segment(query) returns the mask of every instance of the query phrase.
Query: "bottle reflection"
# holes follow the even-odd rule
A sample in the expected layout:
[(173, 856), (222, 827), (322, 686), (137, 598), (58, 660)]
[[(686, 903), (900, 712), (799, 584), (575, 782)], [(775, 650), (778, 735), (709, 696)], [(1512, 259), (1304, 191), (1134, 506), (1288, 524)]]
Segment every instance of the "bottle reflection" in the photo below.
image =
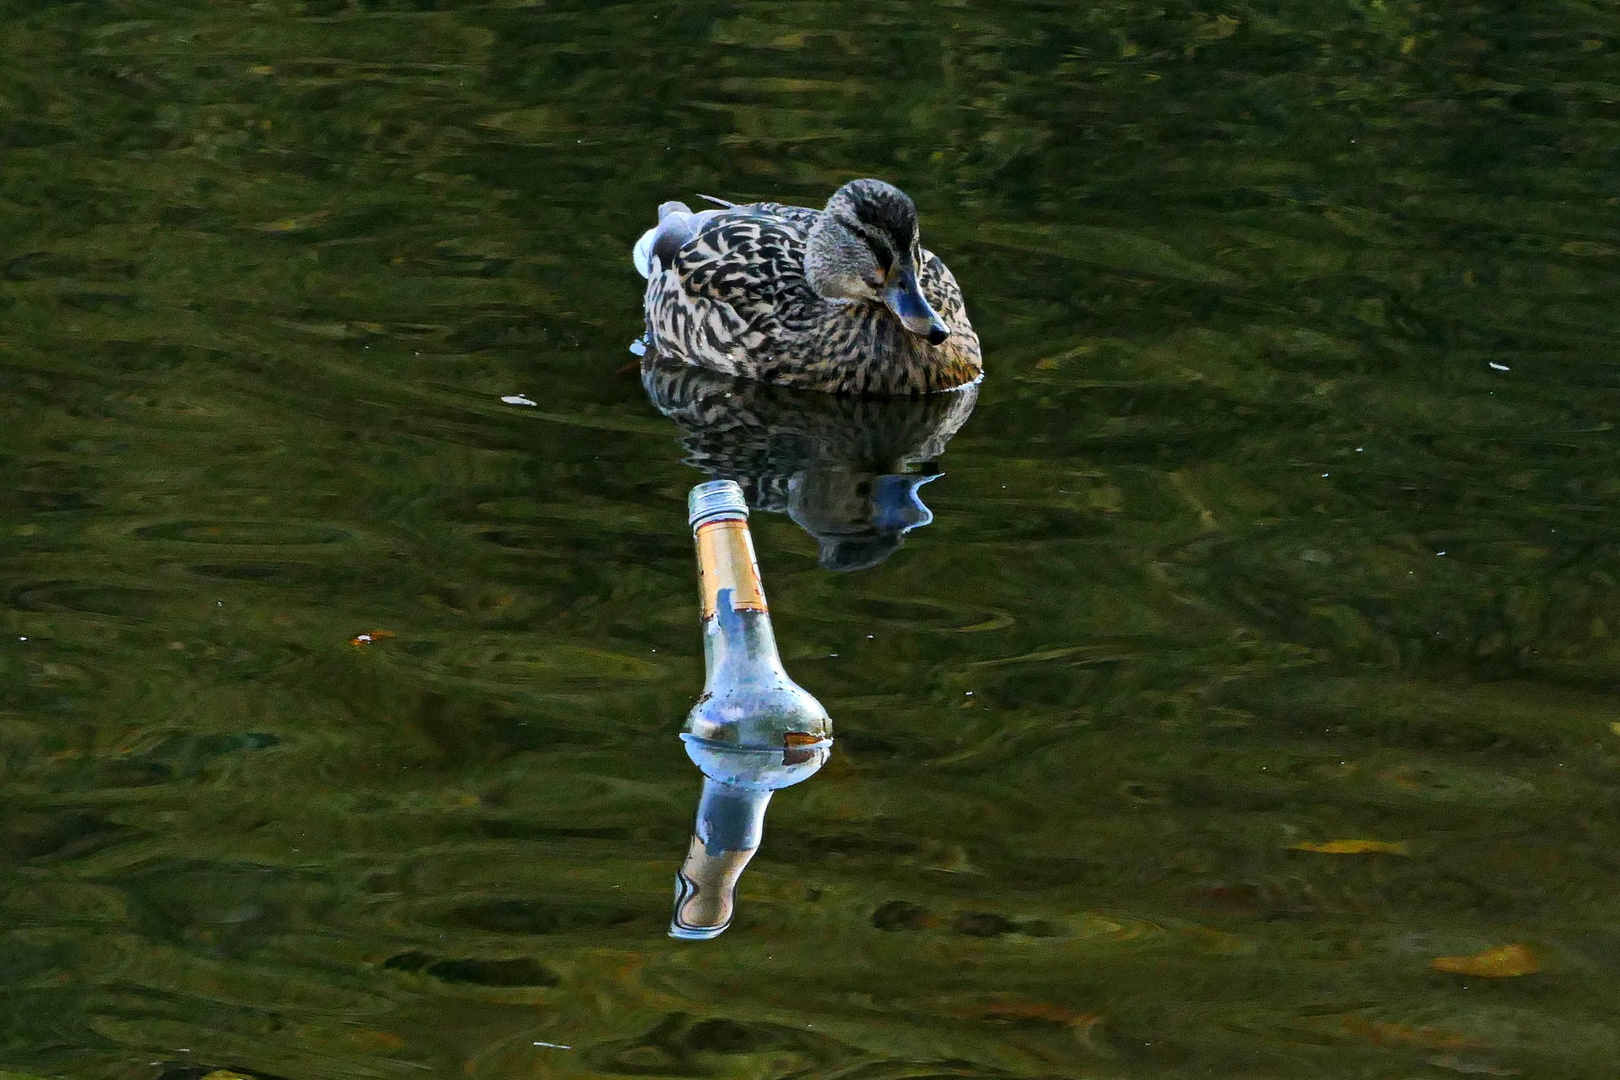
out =
[(740, 486), (729, 480), (701, 483), (690, 492), (689, 505), (700, 573), (706, 677), (704, 691), (688, 715), (681, 737), (689, 756), (705, 777), (693, 834), (675, 885), (675, 908), (669, 933), (673, 938), (702, 939), (716, 937), (730, 925), (739, 877), (760, 844), (766, 809), (774, 791), (805, 780), (825, 763), (832, 747), (831, 721), (818, 701), (792, 681), (781, 666), (747, 523), (748, 510)]
[(978, 385), (916, 398), (860, 399), (783, 388), (723, 375), (649, 355), (642, 362), (642, 384), (656, 408), (683, 428), (684, 460), (715, 478), (736, 480), (753, 509), (786, 513), (818, 542), (820, 565), (835, 571), (873, 567), (894, 553), (910, 530), (929, 524), (933, 516), (920, 497), (920, 489), (941, 474), (934, 462), (973, 411)]
[(742, 872), (758, 848), (762, 838), (765, 814), (772, 792), (755, 790), (705, 778), (693, 833), (685, 860), (677, 874), (675, 906), (669, 936), (686, 939), (707, 939), (721, 934), (731, 923), (738, 883)]

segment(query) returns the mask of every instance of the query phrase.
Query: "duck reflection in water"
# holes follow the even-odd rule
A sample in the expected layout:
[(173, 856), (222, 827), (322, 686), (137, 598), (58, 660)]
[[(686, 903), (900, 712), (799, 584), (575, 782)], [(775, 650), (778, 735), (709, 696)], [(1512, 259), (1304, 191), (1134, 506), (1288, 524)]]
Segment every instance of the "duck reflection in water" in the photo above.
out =
[(932, 513), (922, 501), (919, 489), (942, 474), (935, 462), (974, 409), (979, 385), (915, 398), (854, 398), (773, 386), (687, 365), (648, 351), (641, 364), (643, 386), (656, 408), (683, 428), (684, 461), (716, 479), (736, 480), (752, 509), (787, 514), (818, 542), (820, 566), (844, 572), (878, 565), (897, 550), (907, 533), (932, 521)]

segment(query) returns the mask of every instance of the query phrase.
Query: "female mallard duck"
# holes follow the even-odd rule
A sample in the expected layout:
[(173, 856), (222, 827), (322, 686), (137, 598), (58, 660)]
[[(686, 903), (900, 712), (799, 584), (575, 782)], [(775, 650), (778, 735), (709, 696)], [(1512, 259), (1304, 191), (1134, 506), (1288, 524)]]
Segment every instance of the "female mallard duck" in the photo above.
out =
[(648, 280), (645, 298), (648, 343), (658, 352), (712, 370), (776, 384), (842, 394), (913, 395), (957, 388), (976, 381), (983, 371), (979, 343), (966, 315), (957, 283), (942, 260), (920, 246), (915, 204), (902, 191), (882, 181), (862, 178), (841, 186), (822, 211), (765, 202), (695, 212), (675, 201), (659, 207), (659, 221), (635, 246), (636, 267)]

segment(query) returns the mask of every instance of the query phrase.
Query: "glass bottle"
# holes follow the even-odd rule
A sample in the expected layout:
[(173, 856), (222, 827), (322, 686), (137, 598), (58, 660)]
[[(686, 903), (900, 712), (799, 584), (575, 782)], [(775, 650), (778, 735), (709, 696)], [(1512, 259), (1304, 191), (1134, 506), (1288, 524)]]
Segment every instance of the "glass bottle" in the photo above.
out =
[(688, 754), (705, 776), (696, 822), (687, 855), (676, 877), (671, 937), (701, 940), (719, 935), (730, 925), (739, 877), (760, 844), (766, 808), (774, 791), (805, 780), (825, 763), (832, 747), (831, 720), (819, 702), (790, 679), (781, 665), (748, 528), (748, 510), (740, 487), (734, 481), (712, 481), (695, 486), (689, 496), (689, 520), (694, 533), (699, 568), (706, 675), (704, 691), (688, 715), (681, 736)]

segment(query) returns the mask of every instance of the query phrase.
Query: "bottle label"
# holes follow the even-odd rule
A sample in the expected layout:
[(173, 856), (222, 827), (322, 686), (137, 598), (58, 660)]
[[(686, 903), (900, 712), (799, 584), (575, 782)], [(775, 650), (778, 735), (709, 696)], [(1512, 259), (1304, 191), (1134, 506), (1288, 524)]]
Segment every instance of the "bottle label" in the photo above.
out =
[(721, 591), (729, 590), (731, 609), (736, 612), (768, 612), (747, 522), (734, 519), (723, 519), (703, 524), (696, 532), (696, 543), (701, 582), (702, 616), (704, 622), (718, 614)]
[(683, 936), (716, 936), (727, 928), (732, 920), (739, 878), (757, 849), (719, 851), (711, 855), (697, 836), (691, 836), (687, 857), (677, 875), (675, 908), (671, 929), (686, 932)]

